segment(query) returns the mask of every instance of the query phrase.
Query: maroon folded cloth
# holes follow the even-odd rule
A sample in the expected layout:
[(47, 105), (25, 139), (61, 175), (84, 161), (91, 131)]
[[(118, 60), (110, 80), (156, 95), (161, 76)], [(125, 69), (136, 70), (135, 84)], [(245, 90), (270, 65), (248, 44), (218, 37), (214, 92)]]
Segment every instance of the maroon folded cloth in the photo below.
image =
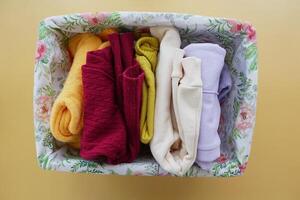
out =
[[(128, 32), (120, 34), (117, 33), (111, 34), (108, 38), (112, 47), (114, 58), (114, 67), (116, 74), (118, 80), (116, 89), (118, 96), (118, 101), (120, 106), (126, 123), (127, 131), (127, 147), (128, 147), (126, 156), (123, 158), (125, 162), (130, 162), (137, 158), (140, 148), (140, 118), (142, 95), (142, 86), (144, 78), (144, 73), (135, 59), (134, 54), (134, 36), (132, 32)], [(123, 70), (121, 74), (119, 72)]]
[(142, 86), (144, 78), (144, 73), (137, 62), (134, 58), (134, 38), (132, 33), (125, 33), (120, 35), (116, 33), (109, 36), (111, 46), (100, 50), (88, 52), (86, 64), (82, 68), (82, 73), (84, 100), (84, 122), (81, 144), (80, 154), (84, 159), (97, 161), (104, 160), (110, 164), (116, 164), (124, 162), (132, 162), (138, 155), (140, 148), (140, 117), (142, 97)]
[(123, 84), (122, 82), (123, 90), (123, 108), (124, 116), (127, 128), (128, 153), (127, 156), (130, 156), (126, 160), (130, 161), (134, 160), (137, 156), (139, 152), (140, 148), (140, 117), (142, 97), (142, 86), (144, 78), (144, 73), (136, 61), (135, 66), (127, 68), (123, 74)]
[(123, 69), (121, 54), (121, 47), (119, 33), (113, 33), (115, 34), (110, 34), (108, 37), (108, 39), (110, 43), (113, 54), (113, 64), (114, 72), (116, 79), (116, 86), (115, 90), (117, 97), (118, 104), (121, 109), (122, 107), (122, 101), (123, 103), (122, 96), (122, 74), (125, 69)]
[(122, 79), (123, 73), (127, 68), (132, 66), (135, 64), (134, 49), (134, 36), (132, 32), (128, 32), (120, 34), (118, 33), (109, 34), (108, 39), (112, 48), (114, 61), (114, 69), (116, 80), (116, 92), (118, 99), (118, 103), (120, 107), (123, 107), (123, 95), (122, 93), (123, 89), (122, 84), (123, 80)]
[(117, 100), (115, 92), (115, 79), (114, 70), (112, 64), (112, 54), (111, 47), (106, 47), (106, 48), (99, 50), (88, 52), (86, 64), (82, 66), (83, 96), (84, 102), (83, 131), (81, 139), (81, 143), (80, 156), (87, 160), (92, 160), (96, 161), (100, 160), (104, 160), (108, 163), (113, 164), (117, 164), (123, 161), (123, 157), (126, 155), (127, 149), (127, 136), (125, 123), (117, 103)]
[(127, 33), (122, 33), (120, 36), (120, 37), (121, 57), (123, 66), (123, 70), (125, 70), (128, 68), (133, 66), (136, 62), (134, 52), (135, 52), (134, 45), (134, 36), (132, 32), (125, 32)]

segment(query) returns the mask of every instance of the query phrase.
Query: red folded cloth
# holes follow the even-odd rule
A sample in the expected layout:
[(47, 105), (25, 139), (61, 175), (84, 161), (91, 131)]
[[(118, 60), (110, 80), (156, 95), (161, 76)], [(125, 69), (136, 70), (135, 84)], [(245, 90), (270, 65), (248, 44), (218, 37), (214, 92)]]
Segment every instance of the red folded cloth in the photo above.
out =
[(97, 161), (104, 159), (107, 163), (116, 164), (123, 162), (131, 162), (137, 157), (140, 147), (140, 115), (142, 96), (142, 86), (144, 78), (144, 73), (134, 58), (134, 38), (132, 33), (125, 33), (120, 35), (116, 33), (109, 36), (111, 46), (103, 49), (90, 52), (87, 55), (87, 62), (82, 68), (82, 73), (84, 100), (84, 124), (81, 145), (80, 154), (84, 159)]
[[(130, 32), (121, 34), (115, 33), (109, 35), (108, 39), (112, 47), (114, 58), (114, 68), (119, 81), (118, 80), (117, 92), (120, 104), (121, 109), (126, 123), (127, 131), (127, 146), (128, 148), (127, 153), (124, 159), (126, 162), (130, 162), (137, 158), (140, 148), (140, 126), (139, 128), (142, 96), (142, 86), (144, 78), (144, 73), (137, 62), (134, 57), (134, 35)], [(122, 70), (123, 70), (121, 74), (118, 73)]]
[(122, 107), (122, 101), (123, 103), (122, 96), (122, 74), (124, 70), (123, 68), (121, 56), (121, 49), (120, 42), (119, 33), (114, 33), (116, 34), (110, 34), (108, 37), (108, 39), (110, 43), (113, 54), (113, 64), (114, 72), (116, 79), (116, 89), (115, 87), (117, 98), (118, 104), (121, 109)]
[(123, 70), (124, 70), (134, 65), (136, 61), (135, 58), (134, 51), (134, 36), (132, 32), (127, 32), (120, 35), (120, 39), (121, 57), (123, 66)]
[(136, 61), (134, 66), (127, 68), (123, 74), (123, 84), (122, 82), (123, 90), (123, 109), (125, 121), (127, 126), (127, 130), (128, 152), (127, 156), (129, 156), (127, 160), (131, 161), (135, 159), (139, 153), (140, 147), (140, 118), (142, 95), (142, 86), (144, 78), (144, 73)]
[(112, 63), (112, 54), (111, 47), (106, 47), (106, 48), (99, 50), (88, 52), (86, 64), (82, 66), (82, 73), (84, 100), (84, 120), (83, 118), (84, 125), (81, 143), (80, 155), (85, 159), (90, 160), (99, 160), (104, 159), (111, 164), (117, 164), (126, 150), (126, 127), (116, 100), (115, 87), (115, 78)]

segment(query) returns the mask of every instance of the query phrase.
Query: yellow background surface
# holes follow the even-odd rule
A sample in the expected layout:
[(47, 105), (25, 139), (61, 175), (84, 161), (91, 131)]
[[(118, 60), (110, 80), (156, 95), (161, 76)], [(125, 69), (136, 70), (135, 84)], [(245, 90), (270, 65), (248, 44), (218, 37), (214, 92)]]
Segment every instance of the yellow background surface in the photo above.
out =
[[(300, 2), (296, 0), (272, 0), (268, 1), (256, 0), (227, 1), (177, 0), (94, 0), (89, 1), (61, 0), (36, 1), (30, 0), (0, 0), (0, 147), (0, 200), (23, 199), (39, 199), (43, 200), (78, 199), (170, 199), (174, 200), (205, 199), (239, 199), (243, 200), (252, 199), (300, 199), (300, 158), (299, 154), (300, 142), (300, 42)], [(259, 93), (257, 119), (252, 150), (248, 167), (244, 176), (233, 178), (184, 178), (162, 177), (131, 177), (78, 174), (44, 171), (38, 168), (34, 141), (32, 101), (33, 75), (35, 44), (37, 37), (37, 29), (39, 21), (48, 16), (89, 11), (114, 11), (116, 10), (149, 11), (171, 11), (213, 16), (221, 16), (250, 21), (256, 27), (258, 35), (259, 61)]]

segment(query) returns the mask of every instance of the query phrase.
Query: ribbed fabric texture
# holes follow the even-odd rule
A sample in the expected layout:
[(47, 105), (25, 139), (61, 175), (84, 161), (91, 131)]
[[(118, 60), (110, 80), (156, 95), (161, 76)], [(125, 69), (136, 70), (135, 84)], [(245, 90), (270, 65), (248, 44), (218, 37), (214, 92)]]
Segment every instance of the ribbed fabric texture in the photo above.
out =
[(143, 72), (137, 63), (131, 67), (127, 68), (123, 74), (123, 99), (124, 105), (123, 109), (125, 121), (127, 126), (128, 155), (129, 157), (124, 159), (128, 162), (135, 160), (140, 150), (140, 117), (142, 97), (142, 86), (144, 79), (144, 74)]
[(137, 157), (140, 147), (139, 137), (140, 139), (140, 116), (142, 89), (142, 85), (144, 78), (144, 74), (137, 63), (134, 58), (134, 41), (131, 33), (127, 33), (121, 34), (115, 33), (108, 36), (110, 46), (103, 49), (88, 53), (87, 64), (83, 67), (85, 107), (84, 122), (84, 130), (81, 144), (82, 146), (80, 154), (83, 158), (90, 160), (99, 160), (104, 159), (111, 164), (116, 164), (124, 162), (131, 162)]
[(90, 52), (87, 55), (87, 63), (82, 67), (82, 71), (84, 94), (84, 125), (81, 143), (80, 155), (85, 159), (90, 160), (104, 160), (108, 163), (113, 164), (117, 164), (125, 153), (127, 149), (126, 145), (127, 145), (126, 127), (120, 110), (118, 106), (115, 90), (115, 78), (112, 63), (113, 63), (111, 47), (106, 47), (106, 48)]
[(200, 133), (198, 146), (198, 150), (196, 162), (201, 168), (205, 169), (209, 169), (211, 166), (211, 162), (218, 158), (220, 155), (220, 139), (217, 130), (218, 130), (220, 115), (220, 104), (218, 98), (218, 93), (220, 77), (221, 72), (224, 65), (224, 60), (226, 53), (225, 49), (216, 44), (206, 43), (196, 43), (188, 45), (184, 48), (186, 56), (193, 56), (198, 58), (202, 60), (202, 69), (201, 67), (203, 86), (203, 103), (201, 117)]
[(136, 58), (141, 67), (145, 74), (145, 79), (143, 84), (142, 107), (140, 125), (141, 132), (140, 137), (141, 142), (145, 144), (149, 143), (153, 137), (154, 127), (154, 120), (155, 98), (155, 70), (157, 62), (157, 54), (159, 47), (159, 40), (154, 37), (150, 37), (142, 37), (137, 41), (135, 46), (136, 54)]
[[(132, 32), (128, 32), (120, 34), (120, 45), (119, 45), (121, 49), (120, 49), (121, 51), (120, 52), (123, 69), (124, 70), (128, 68), (134, 66), (132, 65), (137, 63), (136, 62), (134, 55), (134, 36)], [(118, 34), (113, 34), (116, 35)]]
[(86, 61), (86, 52), (97, 49), (101, 43), (101, 40), (96, 36), (92, 34), (88, 33), (83, 33), (75, 36), (70, 39), (68, 46), (70, 52), (73, 57), (73, 62), (63, 88), (54, 103), (52, 108), (50, 120), (50, 128), (53, 135), (57, 140), (71, 144), (74, 148), (79, 148), (80, 138), (81, 133), (83, 124), (83, 103), (81, 67)]
[(137, 156), (139, 152), (140, 146), (139, 137), (140, 139), (140, 127), (139, 129), (140, 120), (142, 88), (142, 84), (144, 79), (144, 74), (139, 65), (134, 58), (134, 37), (132, 32), (122, 33), (123, 34), (114, 33), (108, 36), (108, 39), (111, 44), (114, 57), (114, 67), (115, 75), (117, 78), (117, 82), (116, 90), (119, 106), (123, 113), (124, 120), (127, 126), (127, 154), (122, 158), (126, 162), (130, 162), (134, 160)]
[(113, 64), (114, 72), (116, 79), (116, 89), (115, 87), (117, 97), (118, 105), (121, 109), (121, 111), (123, 106), (122, 85), (122, 76), (121, 78), (124, 69), (123, 68), (121, 56), (121, 49), (120, 42), (119, 33), (115, 33), (108, 35), (108, 40), (110, 43), (113, 55)]

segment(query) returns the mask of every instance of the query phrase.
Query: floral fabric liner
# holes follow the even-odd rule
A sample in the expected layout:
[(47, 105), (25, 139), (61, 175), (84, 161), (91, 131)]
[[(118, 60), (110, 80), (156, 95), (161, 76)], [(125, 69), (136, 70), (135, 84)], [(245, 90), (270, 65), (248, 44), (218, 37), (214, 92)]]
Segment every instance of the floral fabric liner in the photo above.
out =
[(221, 138), (221, 157), (215, 161), (212, 168), (207, 172), (194, 165), (184, 176), (235, 176), (243, 174), (247, 165), (251, 144), (255, 120), (257, 88), (257, 56), (256, 33), (254, 29), (250, 24), (230, 19), (198, 16), (196, 15), (169, 13), (127, 12), (114, 12), (110, 13), (88, 13), (49, 17), (40, 22), (35, 61), (34, 78), (34, 121), (37, 156), (39, 165), (44, 169), (73, 172), (83, 172), (101, 174), (136, 175), (162, 176), (170, 175), (159, 166), (152, 157), (142, 157), (131, 163), (126, 163), (118, 165), (111, 165), (84, 160), (79, 157), (78, 151), (72, 149), (55, 140), (50, 133), (49, 120), (52, 104), (62, 88), (70, 67), (70, 57), (66, 48), (66, 44), (69, 38), (77, 33), (88, 32), (98, 33), (108, 27), (119, 27), (123, 29), (136, 30), (146, 27), (155, 26), (174, 26), (179, 30), (183, 47), (190, 43), (203, 42), (217, 43), (227, 50), (225, 62), (229, 67), (233, 81), (233, 88), (225, 102), (221, 105), (222, 109), (219, 128), (219, 134)]

